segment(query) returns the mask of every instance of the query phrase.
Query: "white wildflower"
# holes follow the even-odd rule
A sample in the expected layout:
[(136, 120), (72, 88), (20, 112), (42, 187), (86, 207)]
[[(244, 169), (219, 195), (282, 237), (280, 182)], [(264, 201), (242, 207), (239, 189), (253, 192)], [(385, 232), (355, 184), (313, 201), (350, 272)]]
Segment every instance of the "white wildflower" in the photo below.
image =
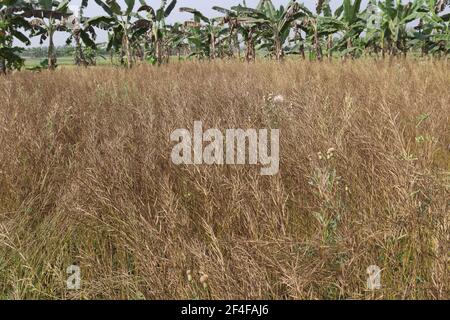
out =
[(187, 273), (187, 278), (189, 282), (192, 282), (193, 278), (192, 280), (192, 274), (191, 270), (187, 270), (186, 275)]
[(276, 104), (280, 104), (284, 103), (285, 100), (283, 96), (281, 95), (275, 95), (277, 96), (273, 97), (273, 102)]
[(201, 273), (200, 282), (203, 286), (203, 287), (205, 290), (208, 286), (208, 282), (207, 284), (208, 278), (209, 278), (207, 274)]
[(335, 150), (335, 148), (329, 148), (327, 151), (327, 157), (328, 161), (329, 159), (333, 158)]

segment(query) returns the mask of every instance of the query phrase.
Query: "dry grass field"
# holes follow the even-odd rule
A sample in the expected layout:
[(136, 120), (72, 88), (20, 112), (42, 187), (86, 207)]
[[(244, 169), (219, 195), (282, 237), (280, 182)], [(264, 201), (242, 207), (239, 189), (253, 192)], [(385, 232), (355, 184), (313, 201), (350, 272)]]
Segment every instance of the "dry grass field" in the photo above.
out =
[[(324, 63), (294, 61), (247, 64), (232, 62), (201, 63), (189, 62), (159, 67), (139, 66), (130, 71), (105, 67), (86, 69), (62, 69), (54, 72), (16, 73), (0, 80), (0, 298), (15, 299), (433, 299), (450, 299), (450, 65), (442, 62), (397, 61), (383, 62), (363, 61)], [(169, 160), (173, 144), (169, 134), (178, 127), (192, 129), (195, 120), (201, 120), (206, 128), (280, 128), (280, 172), (275, 176), (261, 176), (258, 166), (176, 166)], [(73, 264), (81, 266), (81, 290), (66, 289), (66, 268)], [(381, 289), (372, 291), (366, 289), (369, 265), (381, 267)], [(283, 95), (284, 101), (274, 102), (273, 95)]]

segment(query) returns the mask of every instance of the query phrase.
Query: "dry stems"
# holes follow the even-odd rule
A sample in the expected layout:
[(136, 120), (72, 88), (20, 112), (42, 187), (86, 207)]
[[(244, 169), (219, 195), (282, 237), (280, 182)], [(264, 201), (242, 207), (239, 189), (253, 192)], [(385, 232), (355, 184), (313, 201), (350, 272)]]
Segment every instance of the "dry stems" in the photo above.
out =
[[(443, 63), (394, 62), (390, 64), (362, 61), (340, 64), (288, 62), (282, 65), (266, 62), (247, 65), (236, 63), (182, 63), (159, 68), (139, 67), (131, 71), (108, 68), (64, 69), (51, 73), (19, 73), (1, 80), (0, 91), (0, 298), (46, 298), (179, 299), (209, 298), (318, 299), (375, 298), (450, 299), (449, 249), (450, 137), (450, 67)], [(170, 132), (178, 128), (192, 128), (194, 120), (202, 120), (205, 126), (219, 128), (281, 128), (280, 174), (264, 178), (255, 166), (175, 166), (170, 161)], [(66, 267), (74, 263), (81, 265), (82, 289), (71, 292), (65, 288)], [(366, 290), (367, 268), (370, 264), (382, 267), (382, 289), (373, 293)], [(284, 100), (274, 104), (270, 94), (283, 96)]]

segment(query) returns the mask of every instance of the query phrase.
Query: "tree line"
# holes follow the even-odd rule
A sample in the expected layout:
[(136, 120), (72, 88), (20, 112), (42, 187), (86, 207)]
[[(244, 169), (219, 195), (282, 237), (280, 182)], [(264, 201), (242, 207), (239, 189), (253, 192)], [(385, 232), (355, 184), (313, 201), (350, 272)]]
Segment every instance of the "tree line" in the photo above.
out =
[[(48, 48), (45, 44), (41, 46), (35, 46), (27, 47), (23, 48), (21, 55), (22, 57), (37, 58), (47, 58)], [(71, 45), (64, 44), (60, 46), (55, 46), (55, 53), (56, 57), (70, 57), (75, 55), (75, 48)], [(96, 55), (106, 56), (107, 52), (105, 47), (97, 44), (95, 51)], [(90, 48), (83, 48), (85, 52)]]
[(297, 55), (303, 59), (318, 60), (338, 58), (353, 59), (364, 56), (373, 56), (381, 58), (414, 54), (422, 56), (447, 57), (450, 50), (450, 15), (445, 8), (450, 5), (450, 0), (415, 0), (404, 3), (400, 0), (371, 0), (364, 8), (361, 0), (345, 0), (333, 11), (328, 0), (318, 0), (314, 10), (310, 10), (302, 3), (292, 0), (284, 6), (275, 7), (271, 0), (261, 0), (255, 8), (247, 6), (246, 2), (227, 8), (212, 6), (219, 16), (211, 18), (194, 8), (183, 7), (178, 10), (192, 15), (192, 20), (170, 24), (165, 21), (177, 5), (177, 0), (162, 0), (159, 7), (152, 7), (144, 0), (125, 0), (125, 6), (120, 6), (116, 0), (93, 0), (104, 10), (104, 15), (87, 18), (84, 14), (89, 0), (82, 0), (81, 5), (76, 7), (70, 5), (70, 0), (0, 0), (0, 73), (22, 68), (25, 60), (21, 57), (24, 47), (15, 45), (18, 41), (30, 46), (30, 37), (38, 37), (41, 44), (47, 43), (46, 66), (51, 70), (56, 67), (57, 57), (54, 41), (55, 32), (67, 34), (67, 44), (73, 44), (75, 64), (85, 66), (91, 64), (86, 54), (98, 48), (96, 41), (98, 29), (106, 30), (109, 38), (103, 47), (104, 51), (128, 68), (141, 61), (160, 65), (169, 62), (171, 56), (211, 60), (230, 58), (237, 58), (250, 62), (261, 56), (281, 61), (288, 55)]

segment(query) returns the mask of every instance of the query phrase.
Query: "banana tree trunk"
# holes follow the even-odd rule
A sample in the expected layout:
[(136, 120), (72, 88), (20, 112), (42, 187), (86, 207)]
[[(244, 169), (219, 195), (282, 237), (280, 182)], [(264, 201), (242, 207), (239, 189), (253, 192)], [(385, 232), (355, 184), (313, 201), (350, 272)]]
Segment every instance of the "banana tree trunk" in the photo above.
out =
[(423, 44), (421, 48), (421, 57), (424, 57), (428, 55), (428, 51), (426, 45), (427, 44)]
[(229, 57), (233, 58), (234, 57), (234, 53), (233, 44), (232, 34), (229, 35), (228, 43), (228, 47)]
[(283, 52), (281, 40), (279, 36), (277, 34), (275, 37), (275, 56), (277, 61), (281, 61), (283, 57)]
[(86, 59), (83, 52), (80, 39), (80, 33), (79, 31), (74, 33), (74, 37), (76, 46), (75, 53), (75, 64), (79, 66), (81, 65), (85, 67), (87, 67), (87, 64)]
[(396, 45), (392, 43), (389, 44), (390, 56), (392, 57), (397, 55), (397, 52)]
[(240, 61), (241, 57), (241, 50), (238, 37), (238, 32), (235, 32), (234, 40), (235, 46), (237, 50), (238, 58)]
[(233, 40), (234, 32), (234, 26), (232, 25), (229, 26), (230, 30), (228, 40), (229, 51), (229, 55), (232, 59), (234, 56)]
[(403, 56), (406, 60), (407, 55), (407, 51), (408, 51), (406, 42), (406, 38), (403, 38), (402, 41), (402, 46)]
[(163, 53), (161, 40), (158, 37), (155, 41), (155, 53), (158, 65), (161, 65), (163, 62)]
[(215, 60), (216, 51), (215, 44), (215, 36), (213, 32), (211, 32), (211, 49), (210, 56), (212, 60)]
[(327, 47), (327, 52), (329, 61), (332, 61), (332, 54), (331, 50), (333, 46), (333, 40), (332, 35), (330, 35), (328, 36)]
[(300, 45), (299, 52), (300, 50), (300, 54), (302, 58), (302, 60), (306, 60), (305, 48), (304, 45), (303, 40)]
[(54, 38), (54, 29), (52, 23), (50, 23), (49, 30), (49, 37), (48, 56), (48, 69), (51, 70), (55, 70), (57, 61), (55, 51), (53, 36)]
[(165, 62), (167, 65), (170, 61), (171, 49), (166, 46), (164, 46), (165, 50), (164, 49), (165, 55)]
[(136, 48), (136, 57), (137, 61), (142, 62), (144, 59), (144, 53), (142, 48), (141, 45), (137, 45)]
[(251, 31), (250, 30), (246, 40), (246, 54), (245, 52), (246, 57), (246, 61), (249, 62), (255, 61), (255, 49), (254, 45), (253, 32)]
[(322, 60), (322, 50), (320, 44), (317, 27), (317, 25), (314, 25), (314, 48), (316, 55), (317, 60), (320, 61)]
[(127, 62), (127, 68), (131, 68), (132, 66), (132, 62), (131, 47), (130, 49), (128, 34), (125, 33), (123, 37), (123, 43), (124, 45)]
[(299, 45), (299, 53), (301, 56), (304, 61), (306, 58), (305, 52), (304, 39), (302, 37), (300, 29), (297, 26), (296, 29), (296, 34)]
[(6, 75), (6, 62), (5, 58), (1, 57), (0, 58), (0, 74)]
[(347, 53), (345, 55), (345, 59), (349, 59), (347, 58), (351, 57), (351, 55), (349, 51), (352, 47), (352, 42), (351, 38), (348, 38), (347, 41)]
[(384, 36), (384, 32), (382, 32), (381, 35), (381, 43), (380, 41), (381, 47), (382, 58), (384, 61), (386, 52), (385, 43)]

